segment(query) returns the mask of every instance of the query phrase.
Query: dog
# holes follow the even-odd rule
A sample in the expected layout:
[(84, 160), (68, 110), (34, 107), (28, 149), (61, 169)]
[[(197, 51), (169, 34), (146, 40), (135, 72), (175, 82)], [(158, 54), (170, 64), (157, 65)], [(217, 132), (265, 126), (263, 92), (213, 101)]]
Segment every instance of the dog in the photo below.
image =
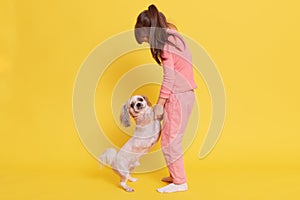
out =
[(125, 191), (129, 192), (133, 192), (134, 190), (126, 184), (128, 180), (132, 182), (138, 181), (130, 175), (134, 168), (139, 165), (139, 159), (145, 154), (156, 144), (159, 139), (160, 135), (160, 119), (154, 119), (154, 112), (151, 104), (146, 96), (140, 95), (135, 95), (128, 99), (126, 103), (122, 107), (120, 118), (121, 124), (126, 127), (130, 127), (130, 116), (134, 119), (136, 124), (135, 131), (133, 135), (124, 145), (118, 152), (113, 148), (109, 148), (104, 151), (99, 157), (99, 161), (107, 165), (111, 166), (116, 173), (120, 176), (120, 185)]

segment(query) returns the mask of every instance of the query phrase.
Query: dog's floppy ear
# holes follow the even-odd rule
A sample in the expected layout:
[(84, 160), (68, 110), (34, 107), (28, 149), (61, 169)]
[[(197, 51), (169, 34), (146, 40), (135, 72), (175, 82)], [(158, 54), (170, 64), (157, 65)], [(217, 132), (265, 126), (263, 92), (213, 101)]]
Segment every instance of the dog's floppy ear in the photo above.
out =
[(129, 110), (126, 102), (122, 107), (121, 113), (120, 116), (120, 120), (122, 125), (126, 127), (129, 127), (130, 125), (130, 119)]
[(151, 107), (152, 105), (148, 98), (144, 95), (141, 96), (145, 99), (145, 100), (147, 103), (147, 105)]

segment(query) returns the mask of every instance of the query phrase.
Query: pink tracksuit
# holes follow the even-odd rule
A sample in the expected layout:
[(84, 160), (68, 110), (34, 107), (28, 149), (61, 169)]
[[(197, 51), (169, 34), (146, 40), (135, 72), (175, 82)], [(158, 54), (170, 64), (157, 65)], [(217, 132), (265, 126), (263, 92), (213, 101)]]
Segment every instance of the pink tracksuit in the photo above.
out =
[(161, 141), (162, 149), (170, 174), (175, 184), (181, 184), (186, 182), (186, 177), (184, 167), (182, 147), (182, 142), (184, 134), (194, 103), (195, 97), (193, 89), (197, 87), (194, 80), (192, 61), (190, 52), (182, 37), (174, 30), (168, 30), (168, 33), (175, 35), (176, 37), (171, 35), (168, 39), (178, 47), (179, 49), (171, 45), (166, 43), (162, 55), (162, 60), (164, 75), (159, 97), (167, 99), (165, 106), (164, 120), (163, 124)]

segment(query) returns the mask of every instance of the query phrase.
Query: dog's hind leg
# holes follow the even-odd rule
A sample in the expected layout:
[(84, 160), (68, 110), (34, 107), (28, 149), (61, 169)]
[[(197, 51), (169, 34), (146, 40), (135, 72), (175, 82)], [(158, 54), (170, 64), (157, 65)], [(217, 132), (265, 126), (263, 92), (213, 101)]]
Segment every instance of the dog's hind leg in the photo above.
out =
[(128, 181), (130, 176), (129, 175), (129, 174), (125, 176), (122, 176), (121, 178), (120, 185), (125, 191), (129, 192), (133, 192), (135, 190), (133, 189), (126, 184), (127, 183), (127, 179)]
[(127, 179), (131, 182), (135, 182), (139, 179), (131, 177), (130, 173), (133, 171), (136, 166), (140, 165), (138, 161), (136, 161), (132, 167), (131, 166), (130, 171), (127, 177), (129, 178)]
[(134, 178), (129, 175), (128, 180), (131, 182), (135, 182), (139, 179), (138, 178)]

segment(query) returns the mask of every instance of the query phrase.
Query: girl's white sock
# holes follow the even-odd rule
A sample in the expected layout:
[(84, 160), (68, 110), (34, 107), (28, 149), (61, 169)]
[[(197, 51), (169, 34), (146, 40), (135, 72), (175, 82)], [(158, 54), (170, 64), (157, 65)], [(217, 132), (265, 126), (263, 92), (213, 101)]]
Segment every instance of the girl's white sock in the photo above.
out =
[(158, 188), (157, 191), (161, 193), (169, 193), (173, 192), (186, 191), (188, 188), (187, 183), (181, 184), (176, 184), (172, 183), (168, 185), (161, 188)]

